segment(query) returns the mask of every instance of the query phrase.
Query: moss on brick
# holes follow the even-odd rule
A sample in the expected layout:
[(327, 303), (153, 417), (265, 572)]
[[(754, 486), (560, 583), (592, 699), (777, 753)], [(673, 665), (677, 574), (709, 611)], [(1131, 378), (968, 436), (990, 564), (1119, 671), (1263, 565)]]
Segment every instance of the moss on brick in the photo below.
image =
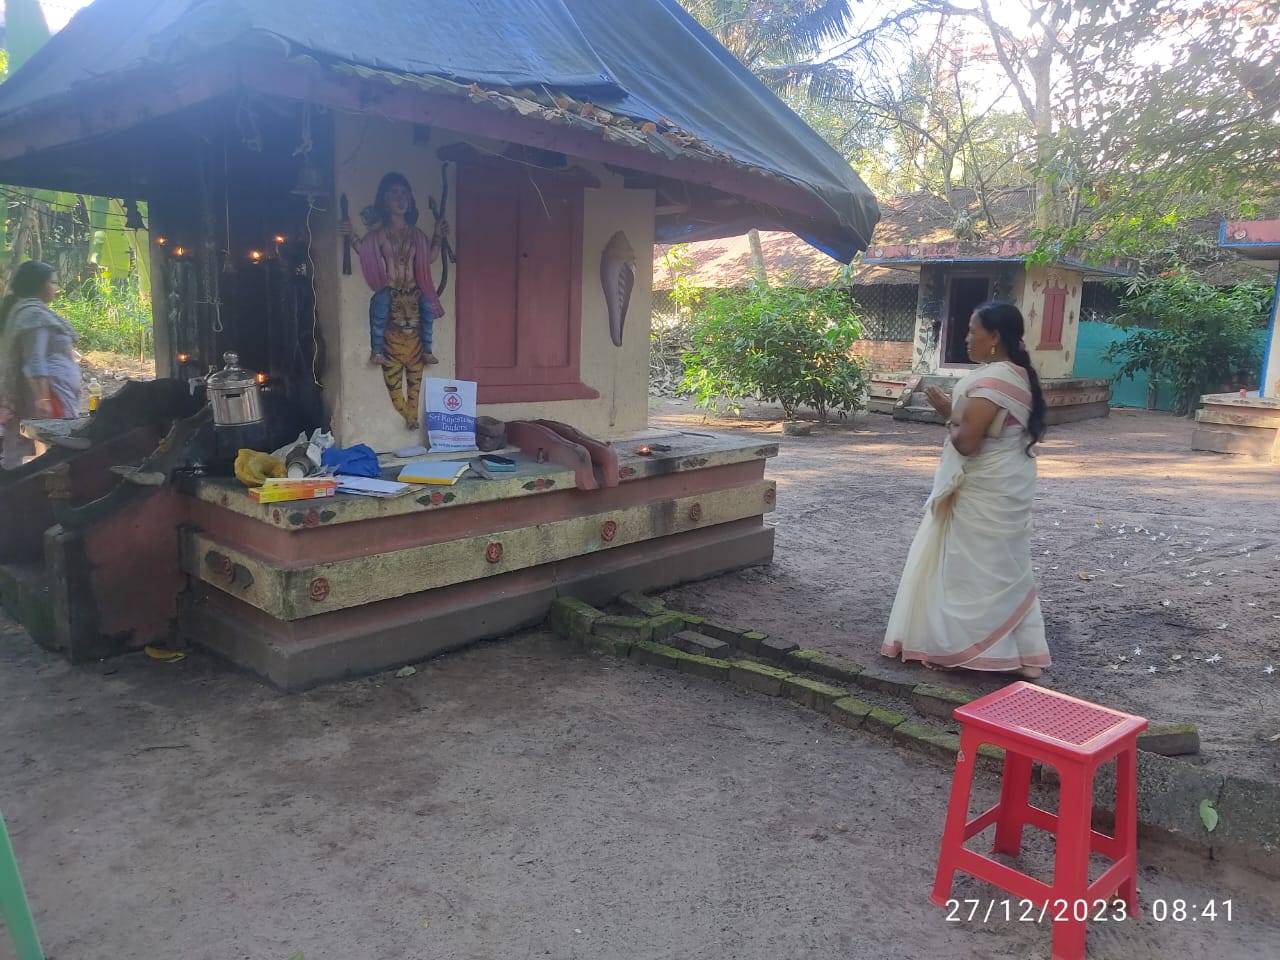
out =
[(830, 705), (848, 696), (847, 690), (819, 681), (797, 676), (789, 676), (784, 682), (784, 692), (787, 697), (811, 709), (825, 713)]
[(832, 703), (828, 708), (828, 716), (835, 722), (852, 729), (856, 729), (862, 726), (870, 712), (874, 709), (873, 705), (855, 697), (847, 696)]
[(625, 638), (592, 634), (583, 638), (587, 647), (611, 655), (625, 658), (630, 655), (634, 642)]
[(1005, 757), (1005, 752), (1003, 749), (990, 744), (981, 744), (978, 749), (978, 754), (980, 758), (984, 758), (989, 761), (1002, 765)]
[(768, 637), (762, 635), (763, 639), (756, 641), (743, 641), (747, 642), (754, 642), (756, 646), (756, 655), (764, 659), (779, 663), (785, 662), (787, 655), (798, 647), (795, 643), (776, 637)]
[(605, 616), (602, 612), (577, 598), (561, 596), (553, 599), (548, 616), (548, 624), (555, 633), (567, 639), (582, 639), (591, 634), (594, 622)]
[(748, 641), (744, 640), (744, 636), (752, 632), (747, 628), (725, 624), (708, 619), (704, 619), (701, 625), (696, 628), (704, 634), (731, 644), (737, 649), (744, 652), (755, 653), (754, 648), (749, 646)]
[(781, 695), (784, 682), (793, 675), (782, 670), (745, 660), (736, 660), (731, 663), (730, 679), (736, 684), (747, 689), (773, 696)]
[(694, 654), (684, 654), (678, 662), (678, 668), (680, 672), (711, 679), (725, 681), (729, 680), (730, 668), (729, 662)]
[(723, 641), (713, 638), (692, 630), (682, 630), (670, 638), (670, 644), (691, 654), (722, 660), (728, 660), (732, 655), (732, 647)]
[(894, 729), (906, 721), (905, 715), (879, 707), (873, 707), (865, 718), (864, 725), (871, 731), (886, 737), (891, 736)]
[(687, 612), (668, 608), (668, 612), (676, 614), (682, 617), (687, 625), (696, 628), (705, 623), (705, 618), (701, 616)]
[(613, 616), (601, 616), (592, 623), (592, 633), (596, 636), (635, 642), (652, 639), (652, 629), (648, 618)]
[(794, 669), (813, 673), (831, 679), (844, 682), (852, 682), (854, 677), (862, 671), (863, 667), (855, 661), (814, 649), (801, 648), (788, 653), (786, 664)]
[(914, 751), (949, 761), (954, 759), (959, 749), (960, 741), (958, 735), (951, 733), (914, 721), (906, 721), (893, 728), (892, 735), (893, 742)]
[(617, 600), (618, 604), (631, 613), (639, 616), (654, 617), (661, 615), (667, 612), (665, 604), (659, 599), (635, 592), (628, 592), (620, 595)]
[(904, 680), (885, 672), (878, 670), (865, 668), (852, 678), (854, 683), (865, 689), (888, 694), (909, 701), (913, 690), (918, 681), (914, 680)]
[(674, 613), (666, 613), (648, 618), (649, 622), (651, 638), (656, 641), (663, 641), (686, 629), (686, 623), (681, 615)]
[(646, 640), (634, 642), (631, 652), (632, 658), (643, 664), (679, 670), (680, 661), (690, 656), (668, 645)]
[(912, 689), (912, 701), (918, 710), (926, 715), (949, 721), (955, 708), (966, 704), (975, 699), (975, 695), (951, 687), (921, 682)]

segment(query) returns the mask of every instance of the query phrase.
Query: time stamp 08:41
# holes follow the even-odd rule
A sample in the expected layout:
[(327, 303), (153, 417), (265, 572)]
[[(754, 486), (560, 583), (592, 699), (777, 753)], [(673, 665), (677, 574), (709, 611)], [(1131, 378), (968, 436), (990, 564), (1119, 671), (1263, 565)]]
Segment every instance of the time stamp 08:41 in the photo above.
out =
[[(946, 904), (948, 922), (968, 923), (1017, 922), (1064, 922), (1068, 921), (1117, 922), (1127, 920), (1129, 915), (1124, 900), (1051, 900), (1041, 905), (1025, 900), (1005, 899), (949, 899)], [(1180, 899), (1157, 899), (1150, 902), (1145, 911), (1150, 918), (1158, 922), (1192, 923), (1197, 922), (1231, 922), (1234, 918), (1234, 905), (1231, 899), (1197, 902)]]

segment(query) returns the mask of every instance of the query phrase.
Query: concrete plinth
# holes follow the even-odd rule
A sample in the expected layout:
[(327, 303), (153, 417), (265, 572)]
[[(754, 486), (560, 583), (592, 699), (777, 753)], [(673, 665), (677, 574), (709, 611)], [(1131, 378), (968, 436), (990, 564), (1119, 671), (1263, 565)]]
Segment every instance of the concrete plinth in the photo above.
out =
[(376, 672), (419, 661), (543, 621), (556, 595), (571, 595), (601, 605), (629, 590), (650, 591), (771, 561), (775, 531), (755, 518), (618, 548), (602, 556), (580, 556), (480, 581), (474, 581), (294, 622), (280, 621), (205, 587), (189, 596), (182, 615), (184, 638), (233, 662), (286, 691), (301, 691), (325, 682)]
[(319, 501), (264, 505), (253, 502), (238, 485), (224, 480), (202, 480), (191, 492), (182, 544), (182, 568), (192, 586), (179, 611), (179, 634), (287, 690), (400, 666), (541, 621), (556, 595), (571, 595), (599, 605), (629, 591), (652, 590), (770, 561), (774, 531), (762, 522), (775, 503), (775, 484), (763, 478), (765, 463), (778, 447), (749, 438), (672, 433), (658, 438), (664, 450), (640, 453), (640, 441), (619, 441), (617, 476), (599, 489), (579, 487), (573, 470), (519, 456), (517, 471), (496, 480), (464, 479), (454, 486), (422, 489), (388, 501), (345, 496)]
[(1280, 399), (1234, 394), (1203, 395), (1192, 442), (1192, 450), (1238, 455), (1271, 463), (1280, 463)]

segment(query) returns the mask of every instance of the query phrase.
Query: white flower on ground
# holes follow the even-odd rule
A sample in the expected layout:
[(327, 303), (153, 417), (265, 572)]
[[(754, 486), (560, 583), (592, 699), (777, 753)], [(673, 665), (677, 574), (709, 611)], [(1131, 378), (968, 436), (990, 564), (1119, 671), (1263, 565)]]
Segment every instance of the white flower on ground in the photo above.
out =
[(1220, 654), (1216, 654), (1216, 653), (1206, 658), (1204, 662), (1210, 664), (1215, 664), (1221, 662), (1223, 658)]

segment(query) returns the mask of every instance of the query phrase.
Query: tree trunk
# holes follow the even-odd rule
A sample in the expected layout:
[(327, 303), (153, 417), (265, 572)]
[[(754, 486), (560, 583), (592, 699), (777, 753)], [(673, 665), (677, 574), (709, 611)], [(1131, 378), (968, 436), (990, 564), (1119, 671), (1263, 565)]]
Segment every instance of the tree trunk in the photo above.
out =
[(1035, 224), (1039, 231), (1047, 231), (1055, 223), (1055, 191), (1054, 174), (1047, 167), (1050, 156), (1050, 145), (1053, 132), (1051, 91), (1052, 73), (1052, 48), (1047, 41), (1033, 62), (1033, 74), (1036, 114), (1034, 118), (1037, 162), (1037, 172)]
[(761, 284), (767, 286), (769, 282), (767, 267), (764, 259), (759, 230), (751, 229), (748, 234), (753, 269), (757, 279)]

